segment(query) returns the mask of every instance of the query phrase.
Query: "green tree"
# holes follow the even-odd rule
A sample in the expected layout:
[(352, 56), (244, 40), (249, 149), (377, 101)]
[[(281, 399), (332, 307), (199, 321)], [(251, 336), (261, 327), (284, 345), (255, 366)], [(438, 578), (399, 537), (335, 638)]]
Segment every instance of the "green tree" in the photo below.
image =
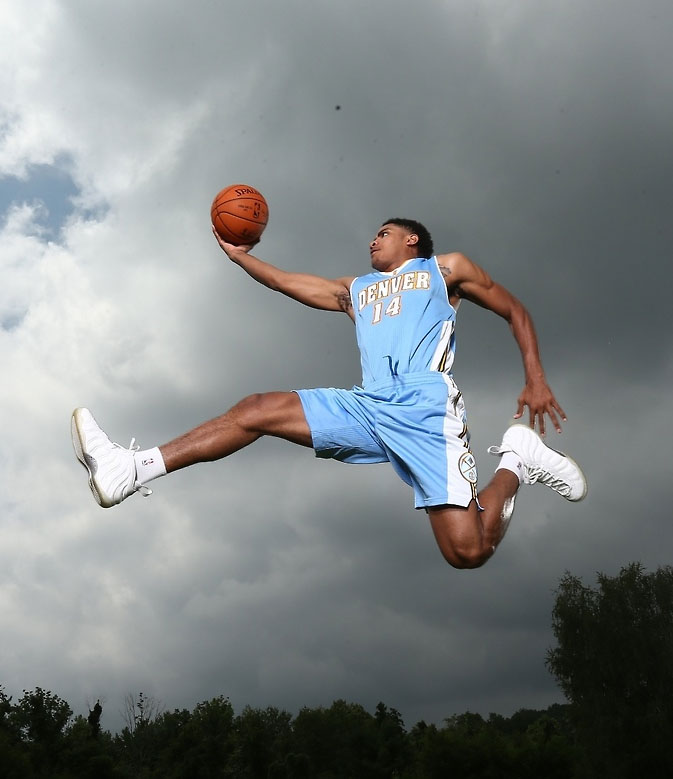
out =
[(371, 779), (377, 776), (378, 729), (376, 719), (360, 705), (349, 703), (343, 700), (337, 700), (328, 708), (302, 708), (294, 721), (294, 740), (296, 752), (308, 756), (312, 777), (323, 779), (346, 777), (357, 777), (361, 779)]
[(30, 764), (21, 737), (20, 729), (14, 718), (13, 713), (15, 708), (12, 704), (12, 697), (7, 695), (2, 685), (0, 685), (0, 776), (4, 779), (25, 779), (31, 775)]
[(420, 722), (412, 728), (409, 737), (413, 750), (413, 771), (410, 775), (417, 779), (444, 779), (449, 776), (463, 779), (477, 779), (477, 777), (497, 777), (501, 779), (508, 776), (503, 755), (505, 738), (493, 727), (488, 725), (480, 715), (468, 712), (447, 718), (442, 728)]
[(61, 756), (63, 770), (59, 777), (78, 779), (110, 779), (119, 775), (114, 770), (115, 757), (112, 746), (112, 738), (108, 732), (99, 731), (94, 735), (90, 722), (79, 714), (66, 728)]
[(400, 713), (394, 708), (388, 708), (384, 703), (379, 702), (376, 707), (375, 713), (377, 752), (376, 763), (378, 775), (383, 778), (402, 775), (409, 762), (410, 753), (404, 723)]
[(546, 712), (536, 712), (537, 716), (515, 742), (512, 764), (516, 769), (511, 776), (550, 779), (566, 779), (574, 775), (574, 768), (577, 762), (577, 754), (565, 719), (555, 716), (550, 709)]
[(8, 715), (9, 725), (12, 731), (16, 733), (24, 744), (27, 754), (33, 767), (34, 775), (41, 776), (49, 776), (54, 775), (56, 767), (60, 765), (65, 742), (64, 738), (65, 730), (73, 713), (65, 700), (37, 686), (34, 691), (24, 691), (16, 706), (12, 708)]
[(597, 576), (598, 587), (594, 589), (583, 584), (579, 578), (566, 573), (557, 591), (551, 623), (559, 646), (548, 651), (547, 664), (569, 700), (578, 738), (587, 757), (587, 774), (618, 779), (673, 776), (673, 750), (670, 745), (673, 731), (673, 568), (667, 566), (648, 574), (639, 563), (632, 563), (613, 578), (601, 573)]
[(127, 724), (115, 740), (115, 746), (119, 755), (119, 762), (124, 772), (135, 779), (143, 779), (152, 775), (152, 771), (155, 764), (158, 748), (155, 742), (160, 733), (159, 729), (153, 726), (160, 715), (161, 704), (153, 697), (140, 692), (137, 696), (129, 693), (125, 698), (125, 705), (124, 716)]
[(180, 779), (185, 776), (194, 779), (210, 779), (233, 776), (230, 767), (234, 746), (234, 711), (228, 699), (222, 695), (209, 701), (199, 703), (191, 713), (185, 710), (166, 713), (160, 716), (152, 726), (157, 732), (155, 740), (158, 749), (156, 775), (162, 779)]
[(101, 732), (101, 726), (100, 721), (103, 709), (99, 698), (93, 708), (94, 709), (90, 709), (87, 720), (90, 730), (90, 734), (92, 738), (97, 738)]
[(575, 756), (564, 718), (557, 708), (551, 707), (547, 711), (521, 710), (509, 718), (492, 713), (486, 721), (481, 715), (469, 712), (447, 718), (441, 730), (422, 721), (416, 724), (409, 733), (409, 747), (412, 753), (409, 769), (401, 775), (409, 779), (445, 779), (450, 776), (459, 779), (567, 779), (573, 776)]
[(246, 706), (234, 722), (235, 748), (231, 764), (233, 775), (239, 779), (267, 779), (269, 773), (277, 773), (277, 766), (283, 765), (291, 745), (291, 716), (288, 712), (272, 707), (261, 709)]

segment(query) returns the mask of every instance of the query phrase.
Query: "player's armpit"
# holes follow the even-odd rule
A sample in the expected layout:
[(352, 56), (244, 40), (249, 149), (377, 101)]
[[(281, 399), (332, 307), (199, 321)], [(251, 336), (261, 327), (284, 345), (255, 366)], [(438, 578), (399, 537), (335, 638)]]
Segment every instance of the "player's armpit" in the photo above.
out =
[(343, 291), (337, 294), (337, 298), (341, 310), (354, 320), (354, 313), (351, 294), (350, 291), (350, 282), (348, 285), (344, 287)]

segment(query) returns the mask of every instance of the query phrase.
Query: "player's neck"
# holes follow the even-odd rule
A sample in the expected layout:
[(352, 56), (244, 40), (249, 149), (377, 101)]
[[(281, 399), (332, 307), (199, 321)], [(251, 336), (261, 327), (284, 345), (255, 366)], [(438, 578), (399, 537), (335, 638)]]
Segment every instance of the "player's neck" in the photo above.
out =
[(404, 265), (410, 261), (417, 258), (414, 256), (407, 256), (397, 260), (390, 261), (385, 267), (378, 267), (374, 269), (384, 273), (392, 273), (396, 271)]

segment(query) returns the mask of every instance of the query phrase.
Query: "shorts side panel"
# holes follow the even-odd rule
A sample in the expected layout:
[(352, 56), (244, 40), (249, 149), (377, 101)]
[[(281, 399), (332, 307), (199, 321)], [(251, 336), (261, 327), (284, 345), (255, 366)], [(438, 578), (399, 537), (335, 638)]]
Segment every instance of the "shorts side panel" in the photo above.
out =
[(396, 397), (396, 403), (390, 403), (377, 415), (376, 429), (388, 452), (388, 457), (400, 474), (399, 462), (408, 475), (407, 481), (411, 483), (414, 489), (416, 508), (449, 505), (467, 506), (476, 496), (477, 473), (475, 460), (470, 450), (464, 408), (461, 395), (451, 377), (437, 374), (438, 379), (421, 384), (415, 383), (407, 387), (401, 386)]

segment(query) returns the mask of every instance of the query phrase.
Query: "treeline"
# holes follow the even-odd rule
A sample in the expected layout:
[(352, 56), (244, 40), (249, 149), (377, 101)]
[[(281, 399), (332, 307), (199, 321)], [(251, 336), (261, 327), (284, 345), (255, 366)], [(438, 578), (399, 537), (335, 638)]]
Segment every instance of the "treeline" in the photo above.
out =
[(673, 775), (673, 568), (667, 565), (650, 574), (635, 562), (613, 577), (598, 573), (595, 588), (568, 573), (559, 581), (551, 624), (558, 644), (547, 652), (547, 665), (569, 702), (543, 711), (521, 710), (509, 718), (468, 713), (447, 718), (441, 726), (419, 722), (407, 731), (398, 711), (380, 702), (372, 714), (359, 705), (338, 700), (328, 708), (303, 708), (295, 717), (277, 708), (245, 708), (237, 715), (228, 699), (221, 696), (197, 705), (192, 711), (161, 712), (155, 701), (141, 694), (127, 698), (126, 727), (117, 735), (101, 729), (102, 705), (97, 702), (86, 716), (74, 717), (66, 701), (40, 688), (24, 693), (15, 704), (0, 686), (0, 779), (224, 779), (622, 779), (670, 779)]
[(360, 705), (337, 699), (330, 707), (304, 708), (295, 716), (273, 707), (261, 708), (245, 707), (237, 716), (228, 698), (218, 697), (188, 709), (157, 713), (155, 704), (140, 694), (133, 702), (129, 724), (117, 735), (101, 729), (102, 706), (98, 702), (86, 717), (74, 717), (68, 703), (50, 692), (39, 688), (24, 692), (16, 704), (0, 689), (0, 778), (7, 779), (201, 779), (227, 778), (236, 779), (417, 779), (455, 777), (489, 777), (527, 779), (567, 779), (572, 776), (577, 755), (566, 706), (556, 704), (545, 711), (521, 710), (508, 719), (492, 713), (487, 720), (472, 712), (448, 718), (441, 727), (421, 721), (407, 731), (398, 711), (380, 702), (371, 714)]

